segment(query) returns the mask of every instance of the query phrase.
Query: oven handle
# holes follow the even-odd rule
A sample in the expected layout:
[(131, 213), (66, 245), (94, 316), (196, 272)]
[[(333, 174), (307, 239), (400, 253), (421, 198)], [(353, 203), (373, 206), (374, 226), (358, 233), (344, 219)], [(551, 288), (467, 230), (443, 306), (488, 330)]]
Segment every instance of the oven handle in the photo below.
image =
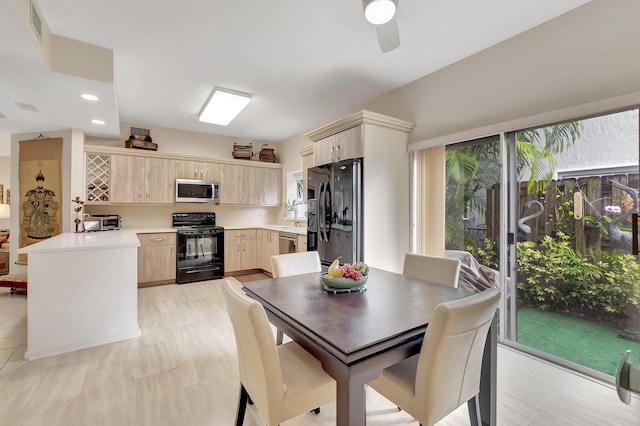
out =
[(217, 267), (205, 269), (189, 270), (185, 271), (186, 274), (190, 274), (203, 272), (216, 271), (220, 270), (221, 269), (219, 266)]

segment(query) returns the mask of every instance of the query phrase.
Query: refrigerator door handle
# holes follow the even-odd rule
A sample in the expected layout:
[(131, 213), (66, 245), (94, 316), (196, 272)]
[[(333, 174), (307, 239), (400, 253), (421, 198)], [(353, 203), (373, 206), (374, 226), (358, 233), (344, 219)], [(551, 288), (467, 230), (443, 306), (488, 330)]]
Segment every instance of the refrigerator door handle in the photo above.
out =
[[(333, 217), (333, 209), (330, 183), (326, 183), (325, 188), (325, 203), (328, 196), (328, 202), (325, 206), (325, 241), (329, 241), (331, 232)], [(328, 214), (327, 212), (328, 209)]]
[(325, 184), (323, 181), (320, 185), (319, 193), (318, 206), (318, 225), (320, 236), (320, 241), (325, 241), (324, 234), (324, 188)]

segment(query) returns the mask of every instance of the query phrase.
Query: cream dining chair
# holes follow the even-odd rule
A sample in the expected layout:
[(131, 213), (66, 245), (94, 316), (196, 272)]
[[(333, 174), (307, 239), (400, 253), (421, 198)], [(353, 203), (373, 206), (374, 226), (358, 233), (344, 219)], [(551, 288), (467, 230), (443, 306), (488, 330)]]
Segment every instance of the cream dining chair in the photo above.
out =
[[(289, 276), (317, 272), (321, 272), (321, 263), (318, 251), (307, 251), (305, 252), (291, 253), (271, 256), (270, 260), (273, 278)], [(277, 329), (276, 344), (282, 344), (283, 340), (283, 332)]]
[(269, 426), (274, 426), (289, 419), (309, 411), (318, 412), (317, 407), (335, 401), (336, 395), (336, 383), (322, 368), (321, 363), (296, 343), (292, 342), (276, 346), (273, 337), (270, 324), (263, 306), (258, 302), (245, 295), (237, 285), (226, 279), (222, 281), (222, 294), (233, 328), (237, 346), (240, 383), (240, 393), (235, 426), (242, 426), (249, 397)]
[(419, 421), (422, 426), (431, 426), (467, 401), (472, 425), (480, 425), (478, 399), (483, 353), (488, 331), (500, 298), (500, 292), (496, 289), (489, 289), (463, 299), (439, 304), (436, 308), (426, 330), (420, 353), (383, 370), (381, 377), (369, 383), (371, 387)]
[(459, 277), (461, 266), (460, 260), (451, 258), (409, 253), (405, 253), (403, 274), (412, 277), (445, 285), (456, 288), (458, 287)]

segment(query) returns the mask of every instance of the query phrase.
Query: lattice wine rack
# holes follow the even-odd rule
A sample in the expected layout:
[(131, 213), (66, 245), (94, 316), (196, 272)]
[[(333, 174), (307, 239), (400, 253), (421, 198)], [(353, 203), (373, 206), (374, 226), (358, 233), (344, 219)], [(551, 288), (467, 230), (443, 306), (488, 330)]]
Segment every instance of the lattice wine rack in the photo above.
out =
[(87, 153), (87, 202), (94, 203), (105, 202), (109, 202), (110, 176), (110, 155), (106, 154), (95, 154)]

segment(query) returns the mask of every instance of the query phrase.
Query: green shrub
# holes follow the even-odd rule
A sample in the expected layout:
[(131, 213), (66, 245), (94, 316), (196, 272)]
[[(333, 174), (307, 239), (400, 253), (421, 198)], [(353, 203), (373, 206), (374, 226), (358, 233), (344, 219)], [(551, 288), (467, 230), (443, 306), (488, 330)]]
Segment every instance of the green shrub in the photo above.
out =
[[(627, 317), (629, 305), (638, 305), (640, 293), (640, 266), (632, 255), (601, 253), (602, 259), (598, 260), (593, 252), (590, 256), (585, 256), (571, 247), (570, 237), (559, 231), (555, 238), (545, 236), (538, 249), (533, 241), (517, 242), (518, 260), (517, 268), (518, 278), (517, 288), (519, 298), (538, 309), (584, 315), (610, 321), (618, 321)], [(480, 263), (495, 268), (497, 256), (495, 246), (487, 245), (485, 249), (471, 249), (472, 253)]]

